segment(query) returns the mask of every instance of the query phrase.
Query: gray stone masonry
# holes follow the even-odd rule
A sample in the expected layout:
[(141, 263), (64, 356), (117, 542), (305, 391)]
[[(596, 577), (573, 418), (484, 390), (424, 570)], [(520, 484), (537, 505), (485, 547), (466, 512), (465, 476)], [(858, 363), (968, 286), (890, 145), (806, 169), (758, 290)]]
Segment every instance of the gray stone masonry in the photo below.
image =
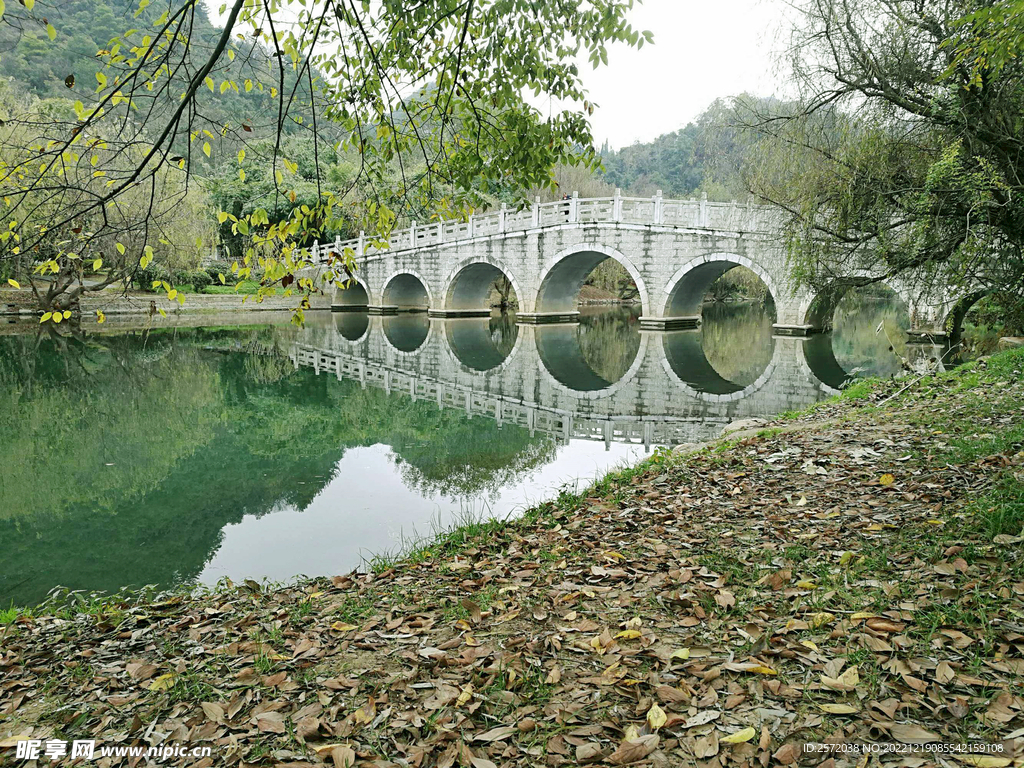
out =
[[(704, 295), (713, 281), (733, 266), (749, 267), (766, 285), (778, 308), (776, 330), (779, 335), (809, 335), (827, 325), (839, 296), (831, 296), (827, 302), (794, 283), (790, 275), (777, 211), (761, 206), (662, 199), (660, 193), (651, 199), (625, 198), (617, 194), (612, 198), (563, 200), (518, 210), (505, 209), (460, 221), (416, 225), (392, 234), (386, 248), (371, 248), (366, 238), (313, 245), (310, 256), (320, 264), (332, 252), (351, 252), (359, 268), (349, 287), (335, 291), (332, 309), (365, 309), (377, 314), (419, 310), (436, 317), (484, 316), (489, 286), (500, 274), (509, 278), (519, 303), (518, 322), (529, 324), (572, 322), (578, 315), (576, 301), (581, 285), (593, 268), (608, 257), (617, 260), (635, 280), (642, 308), (641, 327), (649, 331), (691, 328), (698, 324)], [(944, 337), (946, 321), (959, 297), (922, 290), (911, 277), (886, 283), (903, 299), (911, 316), (911, 338), (926, 341)]]

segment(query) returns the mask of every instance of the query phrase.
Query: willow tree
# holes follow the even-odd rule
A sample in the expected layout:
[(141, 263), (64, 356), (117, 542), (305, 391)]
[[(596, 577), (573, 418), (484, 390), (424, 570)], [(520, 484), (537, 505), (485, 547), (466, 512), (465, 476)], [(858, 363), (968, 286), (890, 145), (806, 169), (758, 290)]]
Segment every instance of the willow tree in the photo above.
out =
[(1024, 35), (1024, 3), (988, 0), (802, 0), (792, 34), (790, 61), (800, 96), (798, 105), (775, 105), (772, 114), (759, 114), (753, 124), (764, 139), (751, 175), (752, 190), (789, 212), (790, 250), (798, 276), (824, 290), (859, 266), (879, 280), (900, 274), (923, 281), (922, 290), (948, 286), (965, 293), (996, 292), (1005, 308), (1024, 320), (1024, 65), (1015, 54)]
[[(7, 104), (0, 129), (0, 187), (5, 219), (0, 235), (0, 264), (31, 264), (29, 277), (46, 320), (62, 321), (81, 293), (127, 282), (151, 261), (161, 244), (161, 222), (176, 215), (177, 202), (216, 161), (237, 163), (239, 178), (257, 161), (274, 180), (266, 205), (241, 216), (219, 212), (220, 223), (248, 240), (243, 257), (231, 267), (239, 277), (259, 277), (263, 294), (281, 286), (296, 294), (296, 306), (319, 286), (301, 272), (309, 263), (298, 245), (335, 229), (338, 220), (355, 216), (371, 237), (383, 237), (411, 211), (434, 217), (458, 217), (480, 205), (488, 188), (528, 189), (551, 184), (551, 169), (557, 162), (597, 166), (587, 115), (592, 112), (575, 60), (584, 55), (595, 66), (607, 63), (607, 44), (617, 40), (639, 47), (651, 36), (633, 30), (625, 17), (634, 0), (589, 0), (585, 3), (518, 0), (231, 0), (218, 10), (222, 27), (212, 36), (201, 0), (139, 0), (132, 25), (96, 53), (95, 74), (67, 76), (65, 84), (73, 103), (66, 110)], [(286, 150), (286, 135), (308, 136), (316, 153), (326, 148), (358, 158), (358, 169), (343, 189), (328, 188), (317, 171), (315, 202), (296, 206), (284, 220), (271, 221), (266, 211), (278, 199), (293, 199), (297, 162)], [(57, 39), (61, 3), (24, 0), (0, 5), (1, 23), (18, 32)], [(357, 266), (350, 253), (332, 253), (325, 281), (344, 281)], [(242, 105), (243, 118), (218, 106), (226, 100)], [(170, 284), (163, 282), (168, 300), (181, 300)], [(549, 103), (566, 106), (549, 114)], [(82, 279), (92, 269), (98, 278)]]

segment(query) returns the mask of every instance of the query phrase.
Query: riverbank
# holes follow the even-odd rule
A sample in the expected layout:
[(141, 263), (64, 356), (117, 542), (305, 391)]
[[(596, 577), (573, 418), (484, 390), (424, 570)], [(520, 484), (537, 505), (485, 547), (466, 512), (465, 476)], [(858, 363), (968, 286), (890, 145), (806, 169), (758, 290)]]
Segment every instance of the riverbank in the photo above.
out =
[[(242, 307), (223, 310), (210, 309), (203, 311), (169, 313), (165, 316), (136, 313), (124, 313), (106, 316), (103, 323), (99, 323), (96, 317), (83, 316), (78, 327), (90, 334), (109, 335), (138, 331), (179, 328), (232, 327), (290, 325), (293, 315), (294, 304), (286, 309), (254, 309), (249, 302)], [(22, 315), (0, 319), (0, 336), (11, 336), (39, 333), (40, 325), (37, 319)], [(306, 312), (307, 321), (316, 314), (326, 317), (330, 316), (329, 308), (319, 307)]]
[[(373, 571), (272, 590), (251, 582), (196, 596), (79, 598), (73, 609), (7, 613), (0, 634), (0, 737), (95, 739), (104, 746), (180, 742), (213, 746), (213, 759), (194, 764), (272, 764), (525, 766), (591, 763), (656, 765), (797, 763), (804, 742), (998, 743), (1005, 749), (979, 765), (1008, 766), (1010, 750), (1023, 747), (1024, 573), (1020, 534), (1024, 523), (1024, 350), (1013, 350), (950, 373), (853, 387), (840, 398), (692, 453), (666, 452), (606, 478), (584, 494), (565, 494), (511, 523), (471, 524), (397, 561), (378, 560)], [(930, 752), (898, 757), (933, 765)], [(972, 764), (965, 754), (953, 754), (946, 764)], [(862, 762), (848, 753), (835, 755), (837, 764)]]
[[(159, 316), (159, 308), (169, 315), (201, 312), (268, 311), (290, 311), (297, 306), (299, 299), (295, 296), (269, 296), (258, 302), (255, 296), (240, 293), (212, 295), (189, 293), (184, 304), (167, 301), (165, 297), (151, 293), (130, 293), (126, 295), (119, 292), (107, 291), (82, 296), (80, 300), (80, 310), (84, 318), (93, 319), (98, 311), (108, 316), (118, 315)], [(0, 316), (15, 318), (24, 316), (36, 318), (40, 315), (31, 292), (26, 290), (0, 290)], [(331, 296), (314, 294), (309, 298), (312, 309), (330, 309)]]

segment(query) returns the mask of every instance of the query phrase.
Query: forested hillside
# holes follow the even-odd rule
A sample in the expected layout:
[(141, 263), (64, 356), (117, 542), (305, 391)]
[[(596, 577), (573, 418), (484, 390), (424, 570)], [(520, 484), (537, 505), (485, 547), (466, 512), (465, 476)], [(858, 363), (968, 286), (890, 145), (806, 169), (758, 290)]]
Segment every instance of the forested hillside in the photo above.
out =
[(705, 193), (712, 200), (745, 200), (749, 193), (743, 176), (755, 148), (755, 141), (742, 128), (750, 119), (752, 107), (763, 109), (768, 102), (746, 95), (733, 99), (718, 99), (694, 121), (674, 132), (665, 134), (650, 142), (638, 143), (616, 150), (603, 146), (601, 153), (605, 168), (603, 180), (627, 194), (638, 196), (653, 195), (659, 188), (667, 196), (679, 198), (697, 197)]
[[(52, 30), (26, 19), (0, 26), (0, 73), (16, 91), (45, 99), (53, 98), (75, 100), (96, 87), (96, 73), (106, 62), (99, 52), (112, 51), (118, 45), (124, 53), (139, 36), (152, 32), (155, 21), (166, 8), (166, 4), (152, 3), (136, 16), (139, 0), (37, 0), (33, 8), (34, 15), (47, 19)], [(255, 87), (249, 92), (228, 90), (220, 94), (208, 119), (237, 125), (254, 120), (266, 120), (266, 111), (272, 104), (269, 94)], [(181, 70), (183, 74), (195, 70), (194, 64), (203, 60), (213, 48), (222, 31), (211, 23), (203, 6), (197, 5), (191, 23), (191, 43), (188, 50), (188, 62)], [(229, 77), (243, 83), (247, 76), (246, 70), (268, 62), (267, 56), (259, 56), (255, 62), (238, 57), (222, 59), (218, 80)]]

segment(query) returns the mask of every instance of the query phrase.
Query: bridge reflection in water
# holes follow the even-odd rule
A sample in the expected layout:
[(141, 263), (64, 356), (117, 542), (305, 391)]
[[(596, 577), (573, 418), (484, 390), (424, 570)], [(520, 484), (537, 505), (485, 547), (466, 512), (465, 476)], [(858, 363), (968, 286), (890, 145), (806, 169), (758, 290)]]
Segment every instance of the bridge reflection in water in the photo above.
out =
[[(725, 424), (737, 419), (771, 415), (804, 407), (837, 391), (850, 377), (835, 358), (828, 334), (803, 338), (767, 336), (758, 342), (755, 369), (727, 377), (709, 360), (702, 343), (702, 331), (642, 332), (635, 329), (616, 370), (594, 365), (587, 351), (587, 326), (576, 324), (544, 326), (516, 325), (512, 318), (495, 314), (488, 318), (435, 319), (421, 313), (381, 317), (348, 312), (333, 315), (331, 325), (303, 328), (290, 353), (292, 364), (413, 398), (435, 402), (440, 409), (462, 409), (469, 417), (481, 416), (555, 437), (562, 444), (572, 439), (633, 443), (646, 446), (701, 442), (717, 436)], [(916, 346), (915, 353), (942, 357), (941, 348)]]

